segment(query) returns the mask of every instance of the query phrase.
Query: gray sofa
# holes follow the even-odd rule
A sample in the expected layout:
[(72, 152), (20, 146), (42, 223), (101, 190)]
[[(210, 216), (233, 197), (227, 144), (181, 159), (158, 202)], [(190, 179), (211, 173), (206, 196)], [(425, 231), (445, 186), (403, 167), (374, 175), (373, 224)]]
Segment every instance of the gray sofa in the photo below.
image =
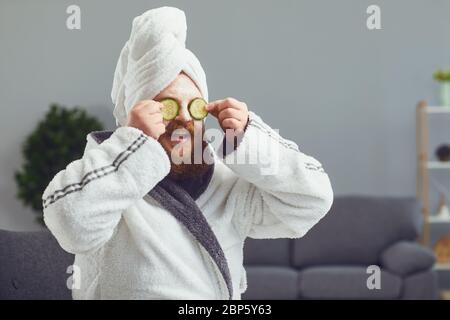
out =
[(64, 251), (49, 231), (35, 232), (15, 232), (0, 230), (0, 299), (60, 299), (62, 300), (71, 299), (71, 292), (67, 288), (66, 282), (70, 275), (67, 271), (68, 266), (72, 265), (74, 260), (74, 256)]
[[(431, 251), (422, 247), (414, 242), (419, 233), (421, 223), (418, 205), (414, 199), (396, 199), (357, 197), (336, 198), (330, 213), (302, 239), (246, 240), (245, 248), (248, 289), (242, 299), (321, 299), (332, 298), (343, 299), (347, 298), (368, 299), (378, 298), (397, 299), (432, 299), (437, 297), (436, 275), (432, 270), (434, 257)], [(71, 294), (66, 285), (67, 279), (71, 276), (67, 269), (73, 262), (73, 256), (63, 251), (49, 232), (33, 232), (23, 233), (0, 230), (0, 299), (71, 299)], [(381, 289), (369, 290), (366, 285), (368, 275), (366, 271), (367, 265), (378, 264), (381, 268)]]
[[(402, 198), (346, 197), (336, 198), (330, 212), (301, 239), (279, 239), (263, 240), (247, 239), (244, 248), (248, 287), (242, 298), (247, 299), (436, 299), (438, 295), (437, 274), (432, 268), (435, 260), (432, 251), (420, 245), (416, 241), (420, 233), (422, 220), (419, 205), (415, 199)], [(378, 266), (380, 273), (380, 289), (368, 289), (367, 280), (373, 274), (366, 269), (372, 265)], [(369, 283), (373, 284), (371, 277)]]

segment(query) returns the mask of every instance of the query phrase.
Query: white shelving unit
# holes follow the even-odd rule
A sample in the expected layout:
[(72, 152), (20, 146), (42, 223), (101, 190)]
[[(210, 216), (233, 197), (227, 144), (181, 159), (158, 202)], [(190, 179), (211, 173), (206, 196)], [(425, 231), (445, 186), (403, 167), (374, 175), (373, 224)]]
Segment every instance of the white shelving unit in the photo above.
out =
[(450, 219), (442, 219), (437, 217), (433, 215), (430, 215), (428, 219), (429, 223), (444, 223), (442, 224), (449, 223), (450, 225)]
[[(417, 130), (416, 131), (417, 157), (417, 196), (422, 202), (422, 211), (424, 218), (424, 222), (422, 238), (422, 243), (430, 247), (430, 224), (449, 224), (449, 235), (450, 233), (450, 219), (442, 219), (430, 214), (429, 185), (429, 171), (440, 170), (450, 170), (450, 162), (430, 161), (428, 156), (429, 136), (428, 122), (433, 115), (442, 114), (448, 114), (450, 119), (450, 107), (438, 106), (429, 106), (423, 101), (418, 104), (416, 111)], [(436, 270), (450, 270), (450, 263), (437, 263), (435, 267)]]
[(432, 161), (428, 161), (427, 164), (427, 168), (431, 170), (444, 169), (450, 169), (450, 162), (444, 162)]
[(450, 263), (438, 263), (440, 264), (436, 264), (434, 267), (435, 270), (450, 270)]
[(426, 106), (426, 112), (429, 114), (435, 114), (450, 113), (450, 107), (444, 106)]

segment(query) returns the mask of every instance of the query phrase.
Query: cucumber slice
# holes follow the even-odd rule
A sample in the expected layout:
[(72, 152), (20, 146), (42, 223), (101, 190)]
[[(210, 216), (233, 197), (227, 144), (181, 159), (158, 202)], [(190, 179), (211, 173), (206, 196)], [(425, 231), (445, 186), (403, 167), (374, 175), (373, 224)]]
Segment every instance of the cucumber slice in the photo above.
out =
[(175, 100), (171, 98), (167, 98), (160, 101), (164, 106), (161, 111), (164, 120), (173, 120), (178, 114), (180, 108), (178, 102)]
[(197, 120), (201, 120), (205, 118), (208, 114), (208, 112), (205, 107), (207, 103), (204, 99), (200, 98), (196, 98), (189, 103), (188, 108), (189, 112), (193, 119)]

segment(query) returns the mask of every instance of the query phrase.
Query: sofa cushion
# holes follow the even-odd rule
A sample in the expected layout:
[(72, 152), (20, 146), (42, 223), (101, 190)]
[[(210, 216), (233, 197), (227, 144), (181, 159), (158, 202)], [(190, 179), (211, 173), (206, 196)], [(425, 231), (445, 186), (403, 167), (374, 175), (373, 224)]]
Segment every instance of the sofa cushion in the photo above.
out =
[(381, 255), (381, 266), (391, 272), (402, 276), (406, 276), (412, 273), (415, 273), (431, 269), (435, 261), (434, 252), (430, 249), (418, 244), (419, 243), (402, 241), (397, 243), (396, 243), (385, 250)]
[(291, 300), (298, 298), (298, 290), (297, 286), (298, 280), (298, 272), (295, 270), (287, 267), (269, 266), (246, 266), (247, 280), (247, 290), (242, 294), (241, 298), (244, 300), (249, 300), (270, 299), (274, 300), (278, 299)]
[(246, 238), (244, 245), (244, 265), (281, 265), (288, 266), (290, 262), (290, 243), (289, 239), (258, 239)]
[(418, 202), (412, 198), (383, 198), (355, 196), (356, 197), (340, 197), (336, 198), (330, 212), (303, 237), (294, 241), (293, 248), (293, 264), (297, 267), (301, 267), (317, 265), (364, 265), (377, 264), (382, 251), (393, 243), (402, 240), (414, 240), (419, 236), (421, 228), (421, 215)]
[(299, 275), (299, 292), (301, 297), (307, 299), (396, 299), (400, 298), (402, 281), (401, 278), (381, 269), (380, 285), (380, 289), (369, 289), (366, 282), (371, 275), (366, 272), (366, 267), (349, 266), (334, 266), (332, 267), (313, 267), (302, 270)]
[(67, 287), (66, 283), (71, 274), (66, 273), (68, 266), (72, 265), (74, 260), (74, 256), (63, 251), (50, 232), (46, 231), (40, 232), (16, 232), (0, 230), (0, 299), (71, 299), (71, 292)]
[(414, 274), (405, 278), (403, 284), (403, 290), (402, 299), (409, 300), (435, 300), (439, 298), (439, 283), (438, 274), (432, 270), (426, 271)]

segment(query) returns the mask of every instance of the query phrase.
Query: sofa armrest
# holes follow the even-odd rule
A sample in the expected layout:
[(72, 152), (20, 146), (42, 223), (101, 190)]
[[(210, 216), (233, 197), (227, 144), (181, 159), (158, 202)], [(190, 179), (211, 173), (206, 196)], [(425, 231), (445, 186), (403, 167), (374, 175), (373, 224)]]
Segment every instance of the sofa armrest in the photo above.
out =
[(435, 259), (434, 253), (432, 250), (414, 242), (404, 241), (400, 241), (390, 246), (383, 251), (380, 257), (381, 267), (393, 273), (403, 276), (429, 269), (434, 265)]

